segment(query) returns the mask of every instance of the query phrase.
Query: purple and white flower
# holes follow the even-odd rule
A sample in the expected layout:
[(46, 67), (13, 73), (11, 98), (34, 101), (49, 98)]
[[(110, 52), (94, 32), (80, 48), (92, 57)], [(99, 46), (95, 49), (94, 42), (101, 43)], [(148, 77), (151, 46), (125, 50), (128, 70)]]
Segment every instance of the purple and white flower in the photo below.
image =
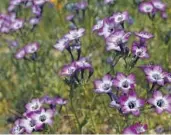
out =
[(143, 69), (147, 79), (149, 82), (158, 84), (159, 85), (163, 86), (165, 81), (165, 76), (166, 76), (164, 72), (163, 71), (162, 67), (157, 65), (158, 66), (155, 65), (153, 66), (146, 66), (141, 68)]
[(120, 102), (122, 112), (125, 114), (131, 113), (136, 116), (139, 116), (140, 114), (140, 109), (143, 105), (144, 107), (145, 101), (142, 99), (138, 98), (135, 92), (136, 91), (130, 90), (127, 95), (125, 94), (121, 95), (119, 99), (119, 104)]
[(84, 35), (85, 29), (83, 28), (78, 28), (80, 29), (75, 29), (70, 31), (69, 33), (65, 35), (65, 39), (66, 38), (70, 40), (73, 40), (78, 39)]
[(20, 3), (24, 0), (11, 0), (10, 3), (10, 5), (17, 5), (22, 4)]
[(106, 39), (106, 50), (108, 51), (112, 50), (121, 51), (122, 50), (121, 47), (126, 43), (127, 43), (129, 38), (131, 34), (131, 32), (126, 33), (122, 30), (118, 31), (117, 31), (112, 34), (108, 37)]
[(148, 128), (147, 125), (147, 124), (136, 123), (128, 127), (123, 130), (123, 134), (141, 134), (146, 132)]
[(88, 5), (87, 1), (83, 0), (81, 2), (77, 3), (77, 8), (81, 10), (85, 10), (88, 6)]
[(57, 42), (53, 47), (58, 50), (61, 51), (62, 51), (67, 48), (65, 47), (68, 47), (68, 39), (67, 38), (63, 38), (57, 41)]
[(88, 62), (87, 58), (83, 57), (81, 58), (77, 61), (75, 61), (75, 66), (79, 68), (77, 69), (92, 69), (92, 65)]
[(30, 18), (29, 23), (34, 26), (35, 25), (36, 25), (40, 22), (40, 18), (37, 18), (33, 17), (35, 18)]
[(122, 90), (123, 90), (124, 93), (127, 93), (130, 89), (134, 89), (135, 85), (135, 76), (132, 74), (131, 74), (127, 76), (122, 73), (117, 73), (117, 74), (113, 81), (113, 85), (118, 88)]
[(93, 90), (97, 93), (108, 93), (112, 91), (112, 87), (113, 85), (112, 80), (113, 82), (113, 77), (110, 75), (109, 74), (105, 75), (100, 81), (99, 79), (94, 81), (94, 86), (95, 90)]
[(26, 53), (24, 48), (23, 48), (19, 50), (18, 50), (15, 55), (15, 58), (18, 59), (23, 59), (25, 57)]
[(96, 31), (100, 30), (103, 26), (104, 22), (104, 20), (98, 20), (97, 22), (93, 27), (92, 31)]
[(77, 68), (74, 63), (73, 63), (63, 66), (59, 73), (61, 76), (72, 76), (75, 72), (77, 69)]
[(48, 125), (52, 126), (53, 122), (54, 113), (56, 113), (54, 111), (50, 109), (46, 110), (45, 109), (41, 109), (41, 110), (34, 112), (30, 115), (30, 118), (36, 121), (36, 128), (35, 126), (36, 130), (42, 129), (42, 128), (44, 124), (48, 124)]
[(111, 18), (112, 19), (114, 19), (114, 21), (116, 24), (121, 23), (127, 20), (128, 20), (129, 15), (127, 11), (125, 11), (121, 13), (120, 12), (116, 13), (115, 12)]
[(59, 97), (55, 97), (54, 100), (54, 102), (58, 105), (63, 105), (67, 104), (68, 101), (65, 99), (58, 96)]
[(117, 0), (104, 0), (104, 4), (112, 4)]
[(25, 129), (20, 125), (20, 120), (16, 120), (14, 125), (10, 131), (11, 134), (16, 134), (16, 135), (24, 133)]
[(154, 35), (150, 33), (145, 31), (140, 31), (142, 32), (135, 32), (135, 35), (141, 39), (147, 40), (153, 38), (154, 36)]
[(98, 30), (98, 35), (100, 36), (104, 36), (104, 38), (107, 38), (108, 37), (117, 30), (121, 30), (122, 28), (123, 27), (119, 24), (116, 24), (113, 19), (107, 18), (105, 18), (103, 23), (103, 27), (102, 28)]
[(153, 5), (149, 2), (142, 2), (139, 6), (139, 11), (143, 13), (151, 13), (155, 10), (154, 9)]
[(12, 23), (11, 29), (12, 28), (14, 30), (16, 30), (21, 29), (24, 25), (24, 21), (20, 19), (15, 19)]
[(153, 97), (148, 100), (148, 104), (149, 103), (154, 106), (155, 106), (156, 110), (157, 113), (160, 114), (164, 111), (168, 111), (166, 112), (171, 113), (171, 95), (165, 95), (165, 96), (159, 91), (154, 91), (153, 96)]
[(160, 11), (165, 11), (166, 9), (166, 4), (165, 4), (160, 0), (151, 0), (151, 2), (155, 9), (159, 10)]
[(30, 102), (25, 105), (25, 107), (27, 110), (27, 112), (34, 112), (40, 110), (43, 104), (43, 102), (41, 100), (37, 99), (32, 99)]
[(32, 13), (36, 15), (37, 16), (41, 16), (42, 12), (42, 8), (41, 10), (40, 6), (34, 5), (32, 7)]
[(33, 0), (33, 3), (38, 6), (40, 6), (46, 3), (47, 0)]
[(149, 55), (147, 51), (147, 47), (145, 46), (140, 46), (134, 42), (132, 48), (132, 52), (135, 57), (144, 59), (145, 58), (149, 58)]
[(25, 130), (25, 132), (29, 134), (33, 132), (33, 130), (36, 130), (36, 126), (37, 122), (35, 120), (28, 117), (26, 118), (24, 118), (20, 120), (20, 126), (22, 126)]
[(40, 46), (39, 43), (35, 42), (33, 43), (31, 43), (27, 45), (24, 47), (27, 54), (31, 54), (37, 52)]

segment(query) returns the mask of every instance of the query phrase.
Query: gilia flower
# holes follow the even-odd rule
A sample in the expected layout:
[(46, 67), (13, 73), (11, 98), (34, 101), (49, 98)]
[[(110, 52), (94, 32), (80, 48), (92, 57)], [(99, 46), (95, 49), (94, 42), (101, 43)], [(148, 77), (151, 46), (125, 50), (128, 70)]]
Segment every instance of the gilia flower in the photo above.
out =
[(11, 27), (13, 30), (17, 30), (22, 28), (24, 24), (24, 21), (20, 19), (15, 19), (12, 23)]
[(135, 32), (136, 37), (137, 36), (141, 39), (147, 40), (153, 38), (154, 36), (154, 35), (150, 33), (145, 31), (140, 31), (142, 32)]
[(88, 59), (83, 57), (81, 58), (77, 61), (75, 61), (76, 68), (77, 66), (78, 68), (79, 69), (92, 69), (92, 65), (86, 60)]
[(34, 5), (36, 5), (40, 6), (46, 3), (47, 0), (33, 0)]
[(149, 2), (142, 2), (139, 6), (139, 11), (143, 13), (152, 13), (154, 9), (153, 5)]
[(126, 96), (126, 94), (122, 95), (119, 99), (119, 102), (121, 106), (121, 109), (124, 114), (131, 113), (136, 116), (139, 116), (140, 114), (140, 107), (144, 106), (145, 102), (143, 99), (138, 98), (135, 92), (136, 91), (130, 90)]
[(15, 124), (14, 125), (10, 131), (11, 134), (16, 134), (16, 135), (24, 133), (25, 130), (24, 129), (20, 124), (20, 122), (19, 121), (21, 120), (19, 120), (15, 121)]
[(69, 33), (65, 35), (65, 39), (66, 38), (70, 40), (73, 40), (78, 39), (84, 35), (85, 29), (83, 28), (78, 28), (80, 29), (75, 29), (70, 31)]
[(131, 34), (131, 32), (126, 33), (122, 30), (118, 31), (117, 31), (112, 34), (108, 37), (106, 39), (106, 49), (107, 51), (114, 50), (119, 51), (123, 51), (124, 45), (126, 43), (127, 43), (129, 38)]
[(26, 133), (30, 134), (34, 131), (32, 130), (36, 130), (36, 121), (28, 117), (26, 118), (24, 118), (20, 120), (20, 126), (22, 126), (25, 130)]
[(92, 31), (96, 31), (100, 30), (103, 26), (104, 22), (103, 20), (98, 20), (97, 22), (93, 27)]
[(68, 47), (68, 39), (67, 38), (63, 38), (57, 41), (57, 42), (53, 47), (58, 50), (61, 51), (62, 51), (66, 48)]
[(97, 93), (108, 93), (112, 91), (112, 85), (113, 87), (112, 80), (113, 79), (111, 75), (108, 74), (106, 75), (100, 80), (95, 80), (94, 82), (94, 86), (95, 90), (93, 90)]
[(40, 46), (39, 43), (35, 42), (33, 43), (31, 43), (25, 46), (25, 49), (26, 53), (31, 54), (37, 52)]
[(112, 4), (117, 0), (104, 0), (104, 4)]
[(63, 66), (59, 74), (62, 76), (72, 76), (75, 72), (77, 69), (77, 68), (74, 63), (73, 63)]
[(123, 90), (124, 93), (127, 93), (129, 90), (134, 88), (135, 86), (135, 76), (133, 74), (127, 75), (129, 76), (125, 76), (125, 75), (121, 73), (117, 73), (117, 74), (113, 81), (113, 85), (118, 88)]
[(24, 48), (23, 48), (19, 50), (18, 50), (16, 54), (15, 53), (15, 58), (18, 59), (23, 59), (25, 57), (26, 53)]
[(62, 98), (58, 96), (59, 97), (55, 97), (54, 100), (54, 102), (58, 105), (63, 105), (67, 104), (68, 101), (67, 100)]
[(148, 127), (147, 128), (147, 124), (136, 123), (128, 127), (123, 130), (123, 134), (141, 134), (146, 132)]
[(40, 110), (42, 106), (43, 102), (41, 100), (37, 99), (32, 99), (30, 102), (25, 105), (25, 107), (27, 110), (27, 112), (34, 112)]
[(151, 2), (155, 9), (159, 10), (160, 11), (165, 11), (166, 9), (166, 3), (165, 5), (162, 1), (158, 0), (152, 0)]
[(139, 46), (138, 44), (134, 43), (133, 44), (132, 49), (132, 53), (133, 53), (135, 57), (144, 59), (145, 58), (149, 58), (149, 55), (147, 51), (147, 47), (145, 46)]
[(36, 130), (42, 129), (42, 128), (44, 124), (48, 124), (48, 125), (52, 126), (53, 123), (54, 111), (50, 109), (46, 110), (44, 109), (42, 109), (36, 112), (34, 112), (30, 115), (30, 119), (31, 118), (36, 121)]
[(149, 103), (154, 106), (156, 107), (156, 111), (159, 115), (160, 114), (164, 111), (168, 111), (166, 112), (171, 113), (171, 95), (165, 95), (164, 97), (160, 91), (154, 91), (153, 96), (153, 97), (148, 100), (148, 104)]
[(146, 67), (142, 67), (145, 73), (147, 80), (152, 83), (157, 83), (159, 85), (163, 86), (164, 85), (165, 73), (164, 73), (162, 68), (160, 67), (162, 66), (146, 66), (148, 67), (144, 66)]
[(125, 11), (121, 13), (120, 12), (116, 13), (115, 12), (111, 18), (115, 20), (114, 21), (116, 24), (121, 23), (127, 20), (128, 20), (129, 15), (127, 11)]
[(84, 10), (88, 7), (88, 3), (84, 0), (85, 1), (82, 0), (81, 2), (77, 3), (77, 8), (81, 10)]

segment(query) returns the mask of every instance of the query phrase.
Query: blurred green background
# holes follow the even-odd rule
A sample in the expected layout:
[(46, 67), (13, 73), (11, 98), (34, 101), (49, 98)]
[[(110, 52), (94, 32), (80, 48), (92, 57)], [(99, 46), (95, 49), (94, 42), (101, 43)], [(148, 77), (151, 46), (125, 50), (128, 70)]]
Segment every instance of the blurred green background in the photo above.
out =
[[(8, 133), (16, 116), (20, 116), (24, 111), (25, 104), (33, 98), (41, 97), (45, 95), (50, 95), (52, 96), (59, 95), (68, 99), (69, 89), (62, 79), (58, 74), (61, 67), (65, 64), (70, 62), (70, 58), (67, 52), (59, 52), (53, 49), (53, 45), (55, 44), (56, 40), (60, 38), (69, 31), (69, 23), (64, 18), (70, 13), (64, 8), (64, 4), (79, 1), (77, 0), (65, 0), (56, 2), (53, 7), (49, 4), (45, 5), (43, 16), (39, 26), (32, 32), (27, 35), (23, 35), (19, 32), (7, 35), (3, 34), (0, 34), (0, 133)], [(103, 7), (98, 7), (95, 0), (89, 0), (89, 7), (86, 11), (85, 19), (81, 22), (77, 22), (77, 25), (86, 29), (86, 33), (81, 40), (82, 44), (82, 56), (90, 56), (94, 69), (94, 74), (90, 81), (76, 89), (74, 95), (74, 104), (76, 111), (83, 126), (82, 133), (117, 133), (129, 124), (140, 121), (148, 124), (149, 128), (148, 133), (154, 133), (155, 128), (160, 125), (167, 129), (166, 133), (171, 133), (171, 115), (164, 113), (161, 115), (157, 115), (154, 111), (146, 112), (142, 112), (141, 117), (134, 117), (130, 115), (127, 124), (123, 117), (114, 109), (109, 107), (110, 100), (107, 95), (96, 95), (93, 91), (93, 80), (96, 78), (100, 78), (109, 71), (109, 66), (105, 63), (106, 59), (109, 55), (109, 53), (105, 51), (105, 45), (104, 40), (91, 31), (92, 27), (95, 23), (95, 17), (104, 18), (105, 16), (109, 16), (109, 9), (114, 12), (128, 10), (134, 21), (134, 24), (130, 26), (126, 25), (126, 30), (131, 32), (145, 30), (154, 34), (155, 38), (148, 42), (148, 49), (151, 57), (147, 60), (141, 60), (136, 64), (138, 66), (152, 62), (156, 64), (160, 64), (166, 71), (171, 71), (171, 40), (166, 45), (165, 40), (166, 35), (171, 29), (171, 0), (163, 0), (163, 2), (167, 3), (167, 7), (168, 20), (163, 20), (158, 14), (153, 22), (147, 16), (138, 12), (138, 7), (133, 4), (133, 0), (117, 0), (116, 4), (112, 7), (105, 6)], [(75, 118), (69, 104), (69, 102), (62, 110), (61, 114), (56, 118), (53, 131), (50, 133), (77, 133)], [(35, 62), (21, 60), (17, 60), (14, 58), (14, 54), (18, 48), (20, 48), (30, 42), (34, 42), (35, 41), (39, 42), (41, 46), (38, 55), (39, 59)], [(145, 77), (142, 72), (138, 68), (134, 68), (132, 72), (136, 74), (137, 85), (136, 90), (139, 96), (145, 97), (145, 92), (146, 84)], [(5, 13), (8, 6), (8, 0), (0, 0), (0, 12)], [(17, 40), (20, 45), (16, 48), (11, 48), (6, 41), (7, 40)], [(121, 60), (116, 67), (116, 71), (120, 72), (124, 72), (123, 65), (125, 63)], [(24, 9), (20, 11), (22, 17), (29, 18), (30, 14), (28, 9)], [(136, 39), (133, 35), (128, 43), (131, 48), (132, 41)], [(167, 93), (166, 87), (161, 90), (166, 93)], [(115, 131), (119, 124), (119, 131)]]

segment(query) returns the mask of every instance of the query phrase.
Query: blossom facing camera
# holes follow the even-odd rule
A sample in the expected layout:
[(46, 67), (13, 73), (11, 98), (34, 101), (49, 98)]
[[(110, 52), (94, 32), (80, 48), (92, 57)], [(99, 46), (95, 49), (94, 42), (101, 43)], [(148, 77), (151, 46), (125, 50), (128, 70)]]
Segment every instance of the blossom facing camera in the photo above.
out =
[(33, 112), (37, 111), (41, 109), (42, 105), (43, 104), (41, 100), (37, 99), (32, 99), (30, 102), (25, 105), (25, 107), (27, 110), (27, 112)]
[(154, 90), (153, 97), (148, 100), (148, 103), (154, 106), (155, 106), (156, 110), (156, 113), (160, 114), (164, 111), (168, 111), (166, 112), (171, 113), (171, 95), (166, 95), (164, 96), (161, 92), (156, 90), (155, 92)]
[(61, 76), (72, 76), (75, 72), (77, 69), (77, 68), (74, 63), (73, 63), (63, 66), (59, 73)]
[(160, 11), (165, 11), (166, 9), (166, 3), (165, 5), (162, 1), (158, 0), (152, 0), (151, 3), (153, 4), (154, 8)]
[(143, 13), (147, 13), (145, 14), (149, 13), (152, 13), (154, 9), (153, 5), (149, 2), (142, 2), (139, 6), (139, 11)]
[(108, 74), (106, 75), (100, 80), (98, 79), (94, 81), (94, 91), (97, 93), (108, 93), (112, 91), (112, 86), (113, 86), (112, 82), (113, 78), (111, 75)]
[(130, 89), (134, 89), (135, 85), (135, 75), (131, 74), (127, 76), (122, 73), (117, 73), (117, 74), (113, 81), (113, 85), (118, 88), (120, 89), (125, 93), (127, 93)]
[(165, 76), (166, 76), (164, 71), (163, 73), (163, 70), (161, 66), (155, 65), (153, 66), (146, 66), (141, 69), (143, 69), (147, 79), (149, 82), (158, 84), (159, 85), (163, 86), (165, 81)]
[(125, 94), (121, 95), (119, 99), (119, 102), (121, 106), (122, 113), (126, 114), (131, 113), (136, 116), (139, 116), (140, 114), (140, 109), (143, 105), (144, 107), (145, 101), (142, 99), (138, 98), (135, 92), (136, 91), (130, 90), (127, 95)]
[(27, 54), (31, 54), (37, 52), (40, 46), (39, 43), (35, 42), (33, 43), (31, 43), (25, 46), (25, 50)]
[(48, 125), (52, 126), (53, 122), (54, 113), (56, 113), (54, 111), (50, 109), (46, 110), (45, 109), (41, 109), (41, 110), (34, 112), (30, 115), (30, 118), (36, 121), (36, 123), (37, 123), (35, 128), (37, 129), (35, 130), (39, 130), (42, 129), (44, 124), (48, 124)]

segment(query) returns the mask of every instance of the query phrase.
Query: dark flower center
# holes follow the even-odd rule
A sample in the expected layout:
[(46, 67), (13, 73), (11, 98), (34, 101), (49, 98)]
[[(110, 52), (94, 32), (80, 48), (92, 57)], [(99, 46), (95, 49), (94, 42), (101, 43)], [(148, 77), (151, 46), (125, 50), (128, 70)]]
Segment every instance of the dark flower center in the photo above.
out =
[(37, 103), (36, 105), (32, 106), (32, 109), (37, 110), (39, 107)]
[(122, 84), (123, 88), (128, 88), (129, 86), (129, 85), (128, 81), (124, 81)]
[(157, 106), (159, 107), (163, 107), (165, 103), (163, 103), (165, 102), (161, 99), (157, 101)]
[(160, 80), (161, 78), (159, 74), (153, 74), (152, 77), (156, 80)]
[(31, 120), (29, 124), (30, 124), (30, 127), (34, 127), (36, 124), (35, 120)]
[(128, 103), (128, 107), (131, 109), (135, 108), (136, 104), (134, 101), (132, 101)]
[(140, 52), (137, 52), (137, 56), (141, 56), (142, 55), (142, 51), (138, 51)]
[(41, 115), (39, 118), (40, 121), (43, 122), (46, 120), (46, 116), (45, 115)]
[(117, 19), (119, 20), (117, 21), (122, 21), (123, 19), (122, 15), (121, 17), (120, 15)]
[(108, 90), (112, 87), (108, 84), (104, 84), (103, 87), (104, 90)]

